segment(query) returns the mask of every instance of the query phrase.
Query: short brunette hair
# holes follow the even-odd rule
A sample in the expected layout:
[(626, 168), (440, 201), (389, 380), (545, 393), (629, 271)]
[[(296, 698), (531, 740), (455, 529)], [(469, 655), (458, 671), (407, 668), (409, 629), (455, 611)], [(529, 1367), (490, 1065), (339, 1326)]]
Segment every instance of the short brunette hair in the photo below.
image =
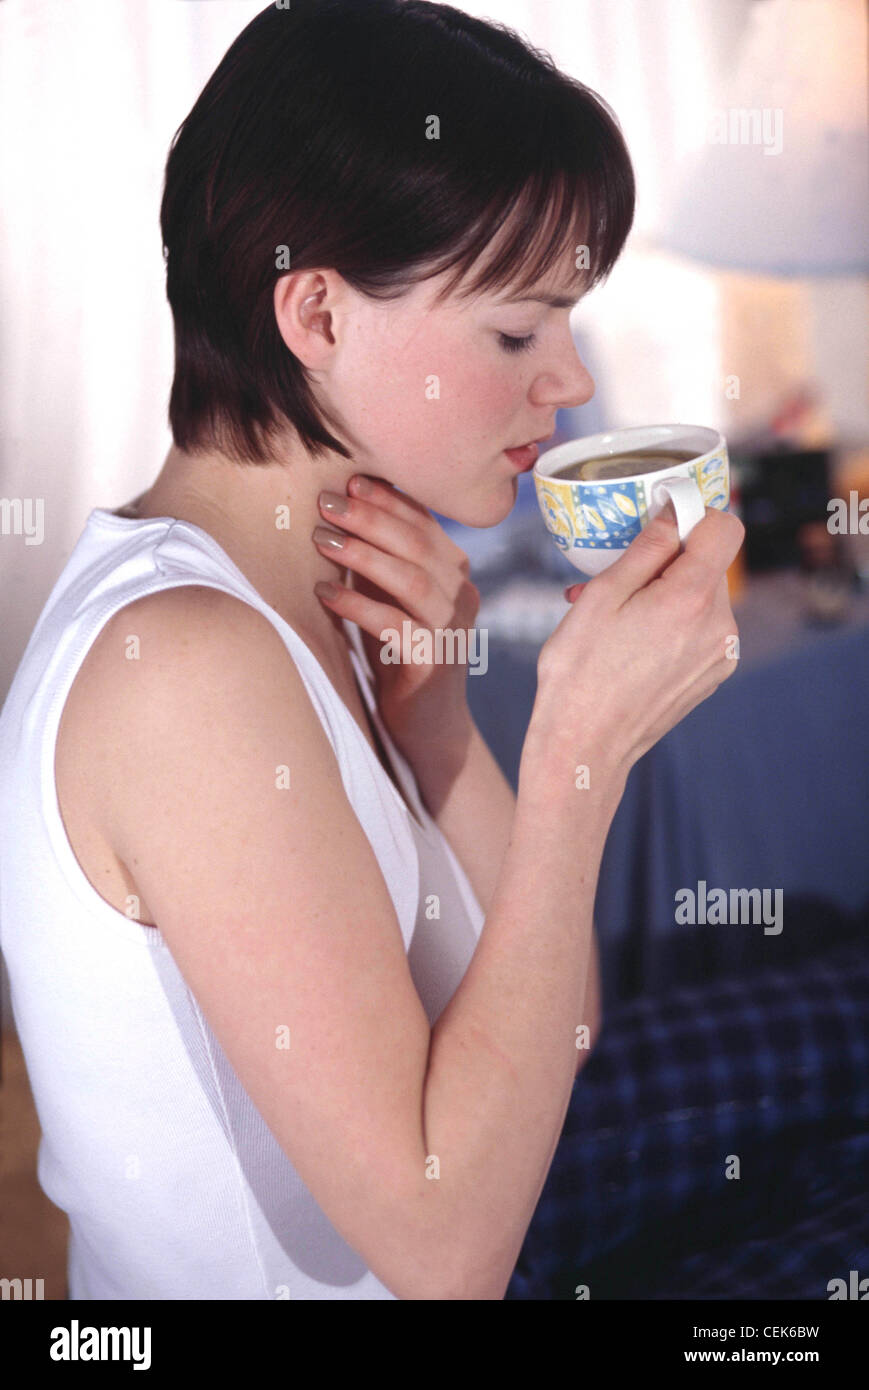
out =
[(457, 290), (472, 265), (500, 231), (504, 247), (463, 295), (538, 282), (566, 244), (588, 244), (587, 290), (610, 273), (633, 221), (635, 190), (630, 158), (617, 121), (602, 99), (509, 29), (427, 0), (293, 0), (288, 10), (270, 3), (236, 38), (174, 136), (166, 164), (161, 221), (169, 301), (174, 319), (176, 365), (168, 413), (175, 444), (189, 453), (216, 446), (239, 462), (265, 462), (273, 432), (290, 422), (309, 453), (333, 450), (349, 459), (350, 451), (329, 432), (303, 364), (285, 347), (274, 316), (274, 286), (287, 269), (277, 250), (288, 247), (290, 270), (333, 267), (355, 290), (380, 299), (396, 299), (419, 281), (454, 269), (441, 298)]

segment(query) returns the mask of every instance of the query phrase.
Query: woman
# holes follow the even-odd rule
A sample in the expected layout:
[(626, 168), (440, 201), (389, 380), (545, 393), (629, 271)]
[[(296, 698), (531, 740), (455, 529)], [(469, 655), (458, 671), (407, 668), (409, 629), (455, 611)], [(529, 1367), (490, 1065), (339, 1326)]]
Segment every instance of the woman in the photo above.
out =
[[(509, 32), (443, 5), (385, 0), (298, 0), (286, 11), (270, 4), (234, 42), (175, 136), (167, 165), (161, 220), (177, 354), (169, 412), (174, 444), (155, 483), (125, 509), (94, 509), (32, 635), (3, 712), (2, 914), (15, 1013), (43, 1130), (38, 1177), (71, 1222), (71, 1298), (503, 1298), (554, 1155), (574, 1081), (600, 1029), (592, 909), (602, 847), (631, 765), (731, 672), (724, 639), (736, 631), (724, 577), (744, 534), (737, 519), (714, 511), (695, 528), (682, 555), (673, 523), (657, 519), (606, 573), (587, 585), (540, 653), (538, 688), (515, 799), (468, 713), (465, 663), (381, 661), (383, 630), (470, 631), (480, 604), (464, 557), (431, 512), (480, 528), (502, 522), (516, 501), (516, 480), (562, 408), (582, 404), (594, 391), (568, 328), (570, 305), (612, 268), (631, 226), (635, 186), (618, 125), (599, 99)], [(576, 793), (575, 762), (589, 764), (591, 787)]]

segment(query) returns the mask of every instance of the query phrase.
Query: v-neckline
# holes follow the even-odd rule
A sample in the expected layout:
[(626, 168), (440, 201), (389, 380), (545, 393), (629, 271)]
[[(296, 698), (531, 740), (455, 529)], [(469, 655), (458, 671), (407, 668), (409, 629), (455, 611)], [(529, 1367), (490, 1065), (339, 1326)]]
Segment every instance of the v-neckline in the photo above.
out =
[[(375, 755), (396, 796), (422, 833), (426, 833), (427, 827), (416, 809), (420, 800), (415, 788), (413, 797), (409, 793), (409, 780), (401, 775), (397, 762), (397, 751), (376, 708), (367, 661), (358, 628), (352, 628), (347, 619), (342, 619), (342, 625), (348, 640), (348, 648), (358, 693), (377, 751)], [(366, 688), (371, 697), (371, 704), (366, 698)], [(351, 718), (356, 722), (352, 712), (348, 709)]]

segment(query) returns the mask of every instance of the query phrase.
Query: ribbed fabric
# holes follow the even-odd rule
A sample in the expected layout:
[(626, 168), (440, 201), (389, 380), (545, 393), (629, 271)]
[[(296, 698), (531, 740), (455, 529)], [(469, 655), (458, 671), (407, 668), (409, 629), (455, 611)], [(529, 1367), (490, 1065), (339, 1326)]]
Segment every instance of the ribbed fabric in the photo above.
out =
[[(72, 852), (59, 811), (54, 776), (55, 743), (64, 703), (84, 657), (109, 617), (147, 593), (191, 583), (223, 589), (260, 610), (280, 633), (336, 755), (347, 797), (377, 857), (401, 927), (412, 977), (430, 1021), (435, 1022), (466, 971), (485, 917), (461, 865), (419, 797), (412, 771), (392, 741), (376, 709), (372, 676), (358, 627), (345, 621), (354, 668), (364, 699), (420, 828), (312, 651), (256, 591), (215, 540), (199, 527), (170, 518), (129, 519), (94, 509), (37, 622), (0, 715), (0, 941), (10, 977), (12, 1005), (41, 1126), (37, 1176), (46, 1195), (70, 1217), (69, 1286), (71, 1299), (389, 1299), (394, 1297), (328, 1222), (246, 1094), (157, 929), (140, 925), (109, 905), (92, 887)], [(428, 894), (439, 896), (440, 918), (425, 915)]]

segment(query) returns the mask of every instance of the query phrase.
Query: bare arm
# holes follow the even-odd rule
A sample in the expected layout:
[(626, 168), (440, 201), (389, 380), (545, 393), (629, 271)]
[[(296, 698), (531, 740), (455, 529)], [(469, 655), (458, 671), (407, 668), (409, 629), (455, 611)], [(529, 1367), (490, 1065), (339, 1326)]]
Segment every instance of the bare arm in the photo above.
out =
[[(513, 829), (516, 806), (516, 796), (475, 723), (471, 722), (470, 730), (464, 748), (445, 748), (435, 742), (430, 759), (415, 762), (413, 769), (422, 798), (465, 870), (484, 912), (489, 913)], [(583, 1005), (576, 1020), (589, 1028), (589, 1047), (577, 1049), (576, 1074), (582, 1069), (599, 1034), (602, 1020), (598, 944), (593, 933), (592, 950)]]
[(484, 912), (489, 910), (509, 841), (517, 798), (472, 719), (464, 748), (445, 748), (435, 741), (428, 761), (415, 760), (413, 769), (420, 793), (430, 813), (452, 848), (465, 871)]
[(596, 790), (578, 792), (564, 774), (568, 762), (520, 782), (513, 834), (478, 946), (458, 989), (433, 1027), (425, 1085), (423, 1118), (426, 1155), (437, 1162), (444, 1214), (443, 1241), (462, 1237), (455, 1265), (457, 1283), (449, 1296), (455, 1298), (502, 1299), (539, 1198), (564, 1120), (577, 1067), (589, 1054), (575, 1050), (576, 1026), (584, 1023), (593, 937), (592, 909), (601, 853), (625, 781), (620, 770), (599, 767)]

